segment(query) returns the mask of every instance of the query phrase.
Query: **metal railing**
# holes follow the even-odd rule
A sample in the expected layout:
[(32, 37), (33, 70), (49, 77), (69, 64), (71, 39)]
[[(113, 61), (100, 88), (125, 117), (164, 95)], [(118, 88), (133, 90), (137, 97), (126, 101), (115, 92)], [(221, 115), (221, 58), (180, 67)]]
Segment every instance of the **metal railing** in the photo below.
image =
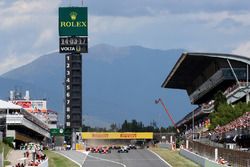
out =
[(42, 127), (37, 125), (34, 121), (29, 121), (31, 120), (26, 119), (24, 115), (6, 115), (6, 123), (9, 124), (14, 124), (18, 125), (20, 124), (26, 126), (26, 127), (31, 129), (47, 137), (50, 137), (49, 132), (47, 129), (42, 128)]
[(214, 74), (198, 88), (190, 95), (190, 98), (194, 100), (192, 101), (195, 101), (201, 97), (217, 85), (223, 80), (223, 71), (221, 70), (219, 70)]

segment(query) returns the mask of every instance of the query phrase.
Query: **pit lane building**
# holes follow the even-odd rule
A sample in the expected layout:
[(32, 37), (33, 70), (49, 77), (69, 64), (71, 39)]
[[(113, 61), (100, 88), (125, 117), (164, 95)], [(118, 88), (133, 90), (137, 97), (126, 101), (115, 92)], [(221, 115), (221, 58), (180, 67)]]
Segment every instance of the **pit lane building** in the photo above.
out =
[[(177, 122), (177, 126), (181, 132), (187, 135), (193, 132), (198, 133), (206, 131), (210, 121), (208, 117), (209, 114), (214, 111), (214, 96), (220, 89), (226, 97), (229, 104), (234, 104), (240, 101), (244, 102), (249, 101), (249, 89), (248, 85), (249, 77), (249, 67), (250, 59), (242, 56), (230, 54), (206, 53), (183, 53), (175, 65), (172, 70), (163, 83), (162, 86), (164, 88), (181, 89), (186, 90), (192, 104), (199, 106), (193, 111), (188, 114), (182, 119)], [(194, 119), (194, 125), (192, 124)]]
[(12, 138), (12, 140), (16, 142), (16, 146), (18, 149), (21, 143), (30, 142), (40, 142), (45, 138), (50, 138), (49, 129), (48, 125), (42, 121), (37, 118), (33, 115), (24, 109), (20, 106), (6, 101), (0, 100), (0, 131), (4, 133), (4, 137)]

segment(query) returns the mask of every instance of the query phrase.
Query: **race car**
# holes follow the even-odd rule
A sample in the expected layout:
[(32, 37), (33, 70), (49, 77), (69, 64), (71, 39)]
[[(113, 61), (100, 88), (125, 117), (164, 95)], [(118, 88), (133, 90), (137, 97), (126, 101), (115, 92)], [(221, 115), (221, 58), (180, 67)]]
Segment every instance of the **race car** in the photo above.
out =
[(94, 147), (91, 149), (91, 153), (99, 153), (99, 152), (101, 148), (101, 147), (96, 146), (98, 147)]
[(120, 149), (119, 148), (117, 152), (120, 153), (128, 153), (129, 149), (128, 151), (128, 147), (124, 146), (123, 145)]
[(110, 153), (111, 153), (111, 151), (110, 147), (105, 146), (99, 149), (99, 153), (105, 154)]
[(129, 145), (129, 148), (132, 149), (136, 149), (138, 148), (134, 145)]
[(91, 151), (91, 147), (86, 147), (86, 151)]

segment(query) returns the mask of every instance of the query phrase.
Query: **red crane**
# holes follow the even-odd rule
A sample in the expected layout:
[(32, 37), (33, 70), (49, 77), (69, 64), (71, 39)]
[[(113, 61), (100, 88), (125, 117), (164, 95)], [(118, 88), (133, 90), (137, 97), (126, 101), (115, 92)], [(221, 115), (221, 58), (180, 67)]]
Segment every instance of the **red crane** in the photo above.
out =
[(167, 114), (171, 121), (173, 125), (176, 129), (179, 134), (179, 130), (176, 125), (172, 117), (168, 111), (164, 103), (160, 97), (157, 101), (156, 99), (155, 102), (157, 104), (160, 102)]

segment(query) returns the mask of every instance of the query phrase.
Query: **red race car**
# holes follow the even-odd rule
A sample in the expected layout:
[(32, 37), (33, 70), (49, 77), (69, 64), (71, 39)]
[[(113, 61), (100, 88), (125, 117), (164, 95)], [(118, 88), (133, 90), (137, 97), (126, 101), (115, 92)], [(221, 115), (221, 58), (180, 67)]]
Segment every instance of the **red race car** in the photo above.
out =
[(99, 153), (106, 154), (111, 153), (111, 148), (106, 146), (102, 147), (99, 151)]

